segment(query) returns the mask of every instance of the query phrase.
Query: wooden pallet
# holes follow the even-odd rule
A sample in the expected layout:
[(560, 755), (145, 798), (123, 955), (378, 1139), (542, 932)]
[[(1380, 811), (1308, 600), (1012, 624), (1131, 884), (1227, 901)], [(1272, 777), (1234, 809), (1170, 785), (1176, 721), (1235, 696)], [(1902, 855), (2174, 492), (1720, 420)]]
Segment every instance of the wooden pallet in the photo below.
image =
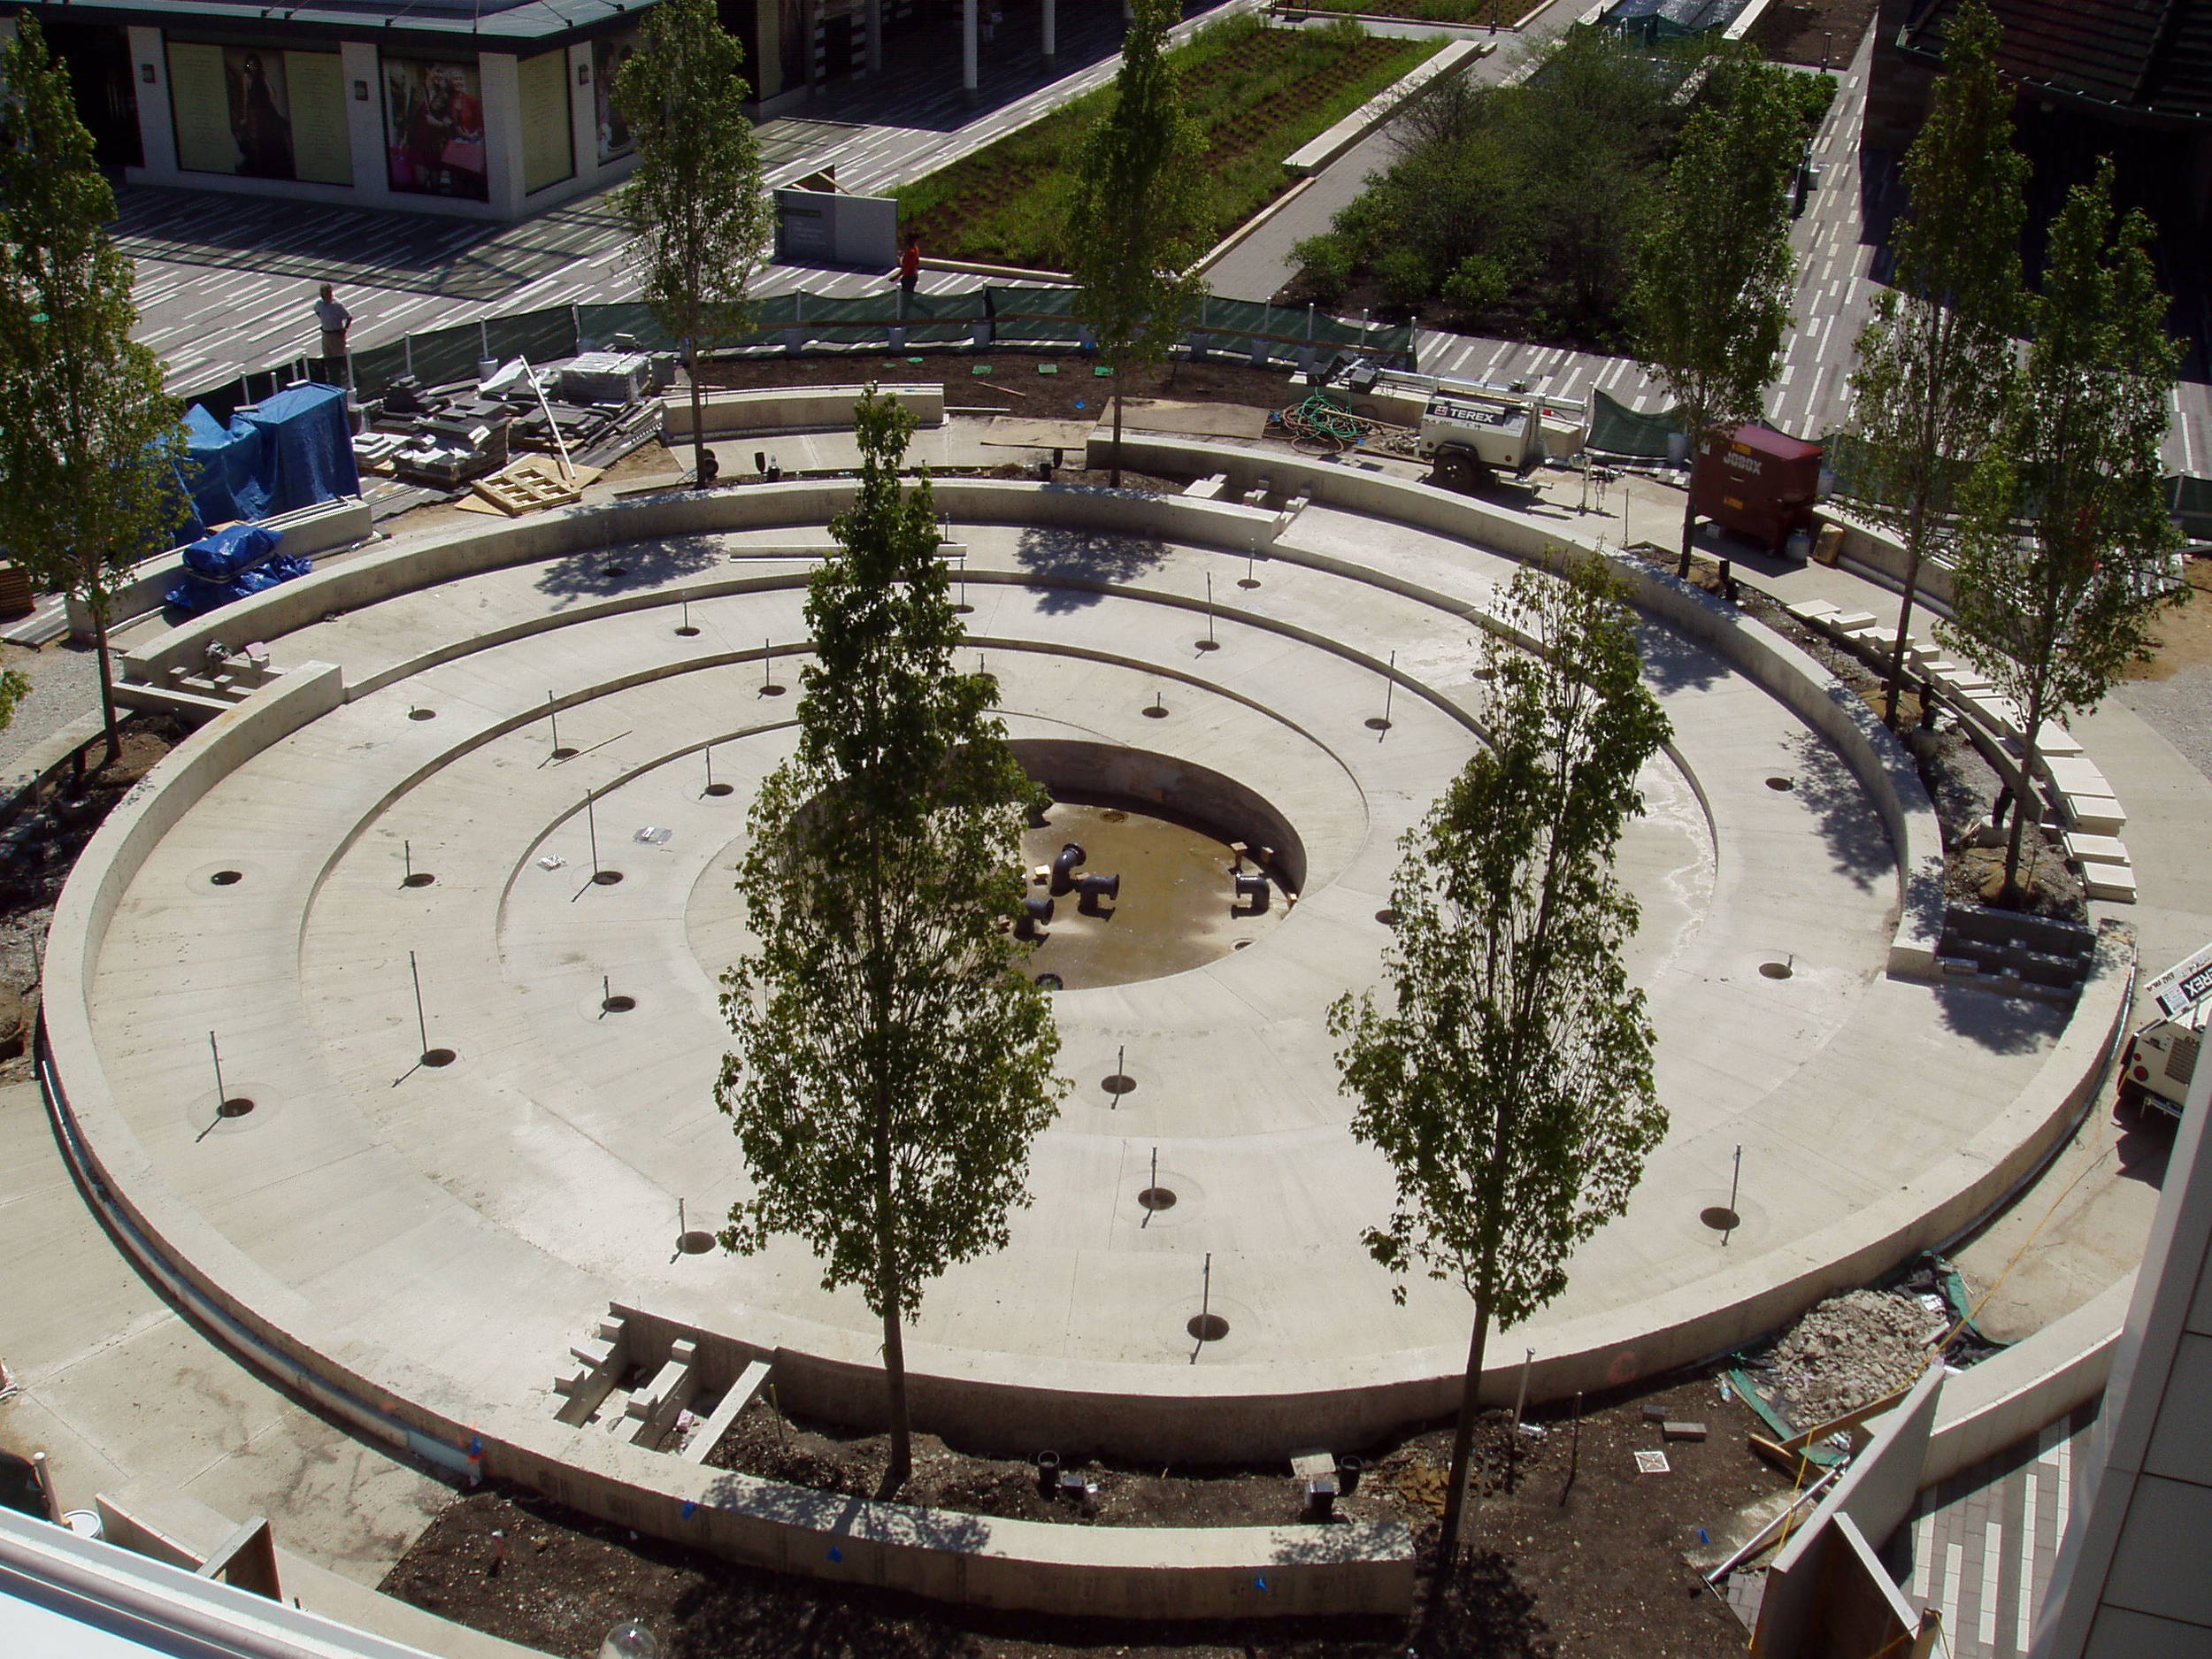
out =
[(573, 503), (581, 498), (580, 485), (529, 465), (517, 465), (496, 474), (472, 481), (471, 492), (511, 517), (554, 507)]

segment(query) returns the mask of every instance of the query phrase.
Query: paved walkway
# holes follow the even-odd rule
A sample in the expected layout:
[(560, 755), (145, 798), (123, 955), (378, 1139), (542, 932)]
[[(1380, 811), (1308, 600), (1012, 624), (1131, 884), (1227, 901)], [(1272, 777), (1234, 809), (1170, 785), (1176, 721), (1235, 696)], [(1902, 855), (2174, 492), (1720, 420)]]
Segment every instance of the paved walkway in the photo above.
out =
[(1886, 1553), (1886, 1559), (1910, 1599), (1941, 1610), (1950, 1659), (2025, 1659), (2074, 1500), (2076, 1471), (2086, 1467), (2097, 1407), (2092, 1406), (1924, 1493), (1909, 1523)]
[[(408, 333), (549, 306), (632, 299), (638, 290), (606, 193), (581, 199), (518, 225), (495, 227), (419, 215), (261, 201), (225, 194), (141, 188), (122, 190), (119, 244), (139, 261), (140, 338), (164, 353), (171, 388), (184, 392), (318, 349), (311, 305), (320, 280), (335, 280), (355, 317), (355, 349), (384, 343)], [(978, 106), (966, 106), (940, 42), (925, 35), (894, 41), (899, 66), (880, 79), (842, 85), (808, 105), (802, 115), (773, 119), (757, 129), (772, 188), (835, 165), (841, 186), (857, 193), (883, 193), (935, 170), (1111, 79), (1118, 66), (1118, 7), (1064, 6), (1055, 77), (1047, 79), (1033, 42), (1013, 32), (984, 59)], [(887, 274), (775, 265), (755, 288), (764, 296), (795, 288), (847, 296), (882, 286)], [(1259, 0), (1210, 0), (1177, 30), (1179, 38)], [(964, 291), (983, 279), (938, 273), (923, 282), (926, 292)]]

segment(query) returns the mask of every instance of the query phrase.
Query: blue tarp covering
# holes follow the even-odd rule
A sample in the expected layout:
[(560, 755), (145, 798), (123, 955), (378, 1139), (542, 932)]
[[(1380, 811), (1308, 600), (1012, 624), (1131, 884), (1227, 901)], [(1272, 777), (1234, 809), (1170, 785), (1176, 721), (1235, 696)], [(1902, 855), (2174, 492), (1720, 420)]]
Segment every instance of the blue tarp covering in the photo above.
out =
[(303, 384), (280, 391), (224, 426), (196, 403), (187, 411), (185, 477), (193, 502), (196, 534), (214, 524), (256, 519), (360, 491), (342, 388)]
[(165, 595), (168, 603), (190, 614), (197, 614), (309, 573), (312, 565), (306, 557), (280, 553), (280, 534), (260, 526), (238, 524), (196, 541), (183, 550), (184, 579)]

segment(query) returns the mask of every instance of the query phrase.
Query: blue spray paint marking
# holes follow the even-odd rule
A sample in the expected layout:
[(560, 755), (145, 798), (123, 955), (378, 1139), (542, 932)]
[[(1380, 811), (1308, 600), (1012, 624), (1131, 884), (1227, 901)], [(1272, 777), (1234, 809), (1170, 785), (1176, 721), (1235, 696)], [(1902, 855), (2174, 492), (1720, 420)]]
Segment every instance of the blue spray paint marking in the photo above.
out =
[(688, 1520), (695, 1514), (698, 1507), (695, 1501), (686, 1500), (682, 1505), (681, 1509), (682, 1517)]
[(833, 1546), (829, 1548), (826, 1558), (833, 1563), (841, 1563), (843, 1558), (841, 1549)]

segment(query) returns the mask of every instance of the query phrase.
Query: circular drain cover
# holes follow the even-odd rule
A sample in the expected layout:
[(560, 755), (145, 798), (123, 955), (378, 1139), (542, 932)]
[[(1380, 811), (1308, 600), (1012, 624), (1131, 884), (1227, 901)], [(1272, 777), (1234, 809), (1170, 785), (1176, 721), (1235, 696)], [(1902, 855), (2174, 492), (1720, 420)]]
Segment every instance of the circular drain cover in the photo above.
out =
[(1171, 1189), (1156, 1187), (1148, 1187), (1139, 1194), (1138, 1202), (1141, 1207), (1149, 1211), (1159, 1212), (1173, 1208), (1177, 1202), (1177, 1194)]
[(440, 1068), (451, 1064), (457, 1057), (457, 1051), (444, 1048), (435, 1048), (426, 1051), (420, 1056), (420, 1064), (426, 1067)]
[(1788, 962), (1770, 961), (1761, 964), (1759, 971), (1763, 976), (1771, 979), (1778, 980), (1791, 979), (1793, 974), (1793, 968)]
[(1733, 1230), (1741, 1225), (1741, 1219), (1736, 1211), (1724, 1206), (1705, 1207), (1701, 1212), (1700, 1220), (1707, 1226), (1714, 1230), (1725, 1232)]
[(716, 1243), (716, 1234), (702, 1230), (689, 1230), (682, 1233), (678, 1243), (680, 1253), (690, 1255), (703, 1254), (710, 1250)]
[(250, 1097), (229, 1097), (220, 1102), (218, 1110), (219, 1117), (227, 1119), (234, 1119), (244, 1117), (254, 1110), (256, 1103)]
[(210, 878), (211, 884), (220, 887), (225, 887), (236, 884), (242, 880), (242, 872), (233, 870), (223, 870), (214, 872)]
[(1780, 792), (1786, 792), (1793, 789), (1793, 780), (1787, 776), (1770, 776), (1765, 781), (1768, 788)]
[(637, 1005), (635, 998), (626, 994), (615, 994), (605, 997), (601, 1005), (603, 1013), (624, 1013), (634, 1010)]
[(1227, 1335), (1230, 1328), (1228, 1321), (1221, 1316), (1209, 1313), (1194, 1316), (1187, 1322), (1187, 1332), (1193, 1338), (1201, 1342), (1218, 1341)]
[(413, 872), (404, 878), (403, 885), (410, 888), (420, 888), (434, 884), (435, 879), (434, 874), (427, 872)]

